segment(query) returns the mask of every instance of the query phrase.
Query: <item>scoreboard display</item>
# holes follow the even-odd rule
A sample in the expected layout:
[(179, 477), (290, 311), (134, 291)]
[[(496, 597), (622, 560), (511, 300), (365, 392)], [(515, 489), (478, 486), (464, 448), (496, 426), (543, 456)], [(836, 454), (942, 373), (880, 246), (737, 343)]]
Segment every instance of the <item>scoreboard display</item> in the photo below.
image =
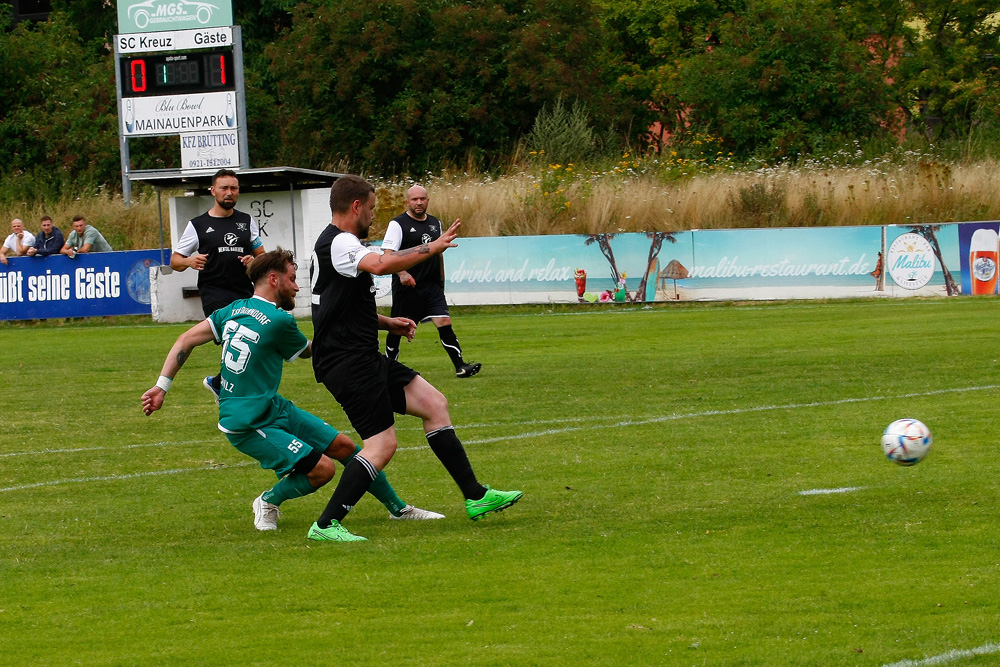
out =
[(236, 78), (234, 74), (234, 61), (232, 49), (203, 52), (171, 52), (160, 54), (120, 58), (122, 97), (136, 97), (178, 95), (230, 91), (236, 90)]

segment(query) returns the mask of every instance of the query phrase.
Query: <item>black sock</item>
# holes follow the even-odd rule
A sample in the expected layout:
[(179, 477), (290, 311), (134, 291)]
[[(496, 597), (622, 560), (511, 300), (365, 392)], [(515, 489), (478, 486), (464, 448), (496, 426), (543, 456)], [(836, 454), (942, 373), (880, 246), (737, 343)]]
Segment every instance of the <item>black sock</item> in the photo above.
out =
[(401, 335), (389, 333), (386, 338), (385, 356), (390, 359), (397, 360), (400, 352)]
[(476, 500), (481, 499), (486, 492), (486, 488), (479, 483), (468, 459), (467, 455), (452, 426), (446, 426), (426, 434), (427, 440), (433, 452), (439, 459), (458, 485), (465, 498)]
[(347, 464), (328, 504), (317, 522), (320, 528), (328, 528), (333, 520), (342, 521), (353, 507), (362, 497), (379, 472), (371, 463), (358, 454)]
[(438, 331), (441, 343), (450, 357), (452, 362), (456, 369), (464, 364), (461, 347), (451, 325), (438, 328)]
[(210, 383), (217, 393), (221, 391), (221, 374), (217, 374), (211, 378)]

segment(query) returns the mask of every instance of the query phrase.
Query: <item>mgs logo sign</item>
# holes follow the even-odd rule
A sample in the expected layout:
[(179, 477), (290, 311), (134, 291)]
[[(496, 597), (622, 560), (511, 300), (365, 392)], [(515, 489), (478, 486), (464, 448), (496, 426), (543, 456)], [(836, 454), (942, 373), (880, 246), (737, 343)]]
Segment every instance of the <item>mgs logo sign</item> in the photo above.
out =
[(223, 27), (232, 25), (232, 7), (231, 0), (198, 1), (194, 0), (119, 0), (118, 5), (119, 32), (123, 34), (145, 32), (169, 31), (200, 28)]

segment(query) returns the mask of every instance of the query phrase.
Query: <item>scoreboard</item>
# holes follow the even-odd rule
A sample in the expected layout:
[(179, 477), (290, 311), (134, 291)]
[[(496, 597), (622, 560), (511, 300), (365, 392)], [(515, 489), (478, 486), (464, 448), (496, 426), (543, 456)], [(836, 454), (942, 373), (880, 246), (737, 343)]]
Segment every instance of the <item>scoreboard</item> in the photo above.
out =
[(244, 169), (249, 167), (245, 112), (241, 31), (239, 26), (217, 26), (184, 30), (124, 34), (116, 35), (114, 44), (119, 117), (119, 139), (122, 162), (123, 188), (127, 199), (131, 193), (130, 181), (138, 171), (132, 169), (129, 140), (134, 138), (177, 136), (181, 167), (165, 170), (191, 174), (213, 172), (221, 168)]
[(199, 52), (184, 52), (120, 58), (120, 78), (122, 86), (121, 97), (134, 97), (191, 94), (205, 92), (236, 91), (232, 48), (225, 51)]

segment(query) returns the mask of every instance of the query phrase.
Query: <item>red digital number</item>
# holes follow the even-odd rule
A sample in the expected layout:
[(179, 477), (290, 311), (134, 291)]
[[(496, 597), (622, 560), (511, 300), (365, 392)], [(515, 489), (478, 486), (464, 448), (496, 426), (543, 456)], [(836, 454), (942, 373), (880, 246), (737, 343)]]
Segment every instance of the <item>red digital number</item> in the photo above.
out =
[(131, 61), (130, 65), (131, 71), (132, 92), (144, 92), (147, 87), (145, 59), (137, 59)]

